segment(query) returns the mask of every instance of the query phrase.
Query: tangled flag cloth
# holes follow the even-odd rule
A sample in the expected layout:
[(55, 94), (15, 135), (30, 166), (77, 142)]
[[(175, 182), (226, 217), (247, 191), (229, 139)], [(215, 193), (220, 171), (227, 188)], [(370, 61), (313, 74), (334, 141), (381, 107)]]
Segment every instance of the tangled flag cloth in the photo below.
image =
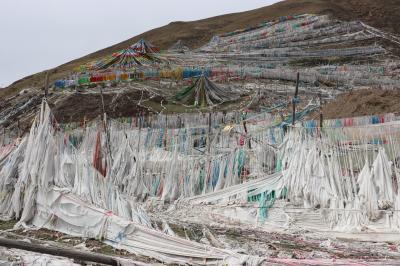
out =
[[(208, 264), (222, 264), (237, 265), (245, 263), (256, 265), (263, 261), (263, 258), (244, 255), (228, 250), (217, 248), (166, 234), (164, 232), (153, 229), (145, 213), (133, 202), (119, 191), (117, 181), (110, 178), (103, 178), (88, 160), (80, 160), (75, 149), (64, 138), (60, 138), (53, 126), (50, 108), (44, 101), (40, 111), (34, 122), (29, 135), (22, 140), (20, 145), (10, 154), (0, 172), (0, 188), (3, 196), (0, 210), (2, 219), (15, 218), (19, 220), (15, 227), (36, 228), (45, 228), (62, 232), (73, 236), (98, 239), (117, 248), (126, 250), (135, 254), (154, 258), (165, 263), (201, 265)], [(92, 143), (96, 142), (95, 154), (99, 154), (100, 150), (99, 145), (101, 139), (97, 137)], [(124, 150), (130, 145), (123, 145)]]
[(96, 169), (105, 177), (107, 172), (107, 162), (104, 158), (102, 151), (101, 144), (101, 136), (100, 132), (98, 132), (96, 138), (96, 144), (94, 153), (93, 158), (93, 167)]

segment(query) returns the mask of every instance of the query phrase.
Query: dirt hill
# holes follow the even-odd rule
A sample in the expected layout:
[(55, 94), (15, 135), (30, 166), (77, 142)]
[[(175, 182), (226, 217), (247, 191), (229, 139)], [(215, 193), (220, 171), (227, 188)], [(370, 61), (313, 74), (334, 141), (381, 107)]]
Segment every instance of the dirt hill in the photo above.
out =
[[(180, 39), (191, 48), (196, 48), (208, 42), (212, 36), (222, 33), (227, 32), (246, 27), (256, 25), (267, 20), (275, 19), (281, 16), (306, 13), (323, 14), (329, 14), (336, 18), (344, 20), (361, 20), (373, 26), (393, 33), (400, 34), (400, 5), (399, 0), (287, 0), (273, 5), (245, 12), (229, 14), (191, 22), (173, 22), (165, 26), (151, 30), (115, 45), (93, 53), (62, 65), (50, 70), (50, 81), (54, 81), (67, 75), (75, 67), (124, 48), (143, 37), (157, 45), (162, 49), (166, 49)], [(4, 90), (0, 91), (0, 97), (8, 96), (17, 92), (26, 87), (39, 87), (43, 85), (44, 73), (42, 72), (24, 78), (17, 81)]]
[(389, 113), (400, 113), (400, 90), (391, 90), (369, 89), (367, 90), (356, 90), (341, 95), (336, 99), (324, 107), (323, 112), (325, 117), (329, 119), (349, 117), (357, 116), (370, 115)]

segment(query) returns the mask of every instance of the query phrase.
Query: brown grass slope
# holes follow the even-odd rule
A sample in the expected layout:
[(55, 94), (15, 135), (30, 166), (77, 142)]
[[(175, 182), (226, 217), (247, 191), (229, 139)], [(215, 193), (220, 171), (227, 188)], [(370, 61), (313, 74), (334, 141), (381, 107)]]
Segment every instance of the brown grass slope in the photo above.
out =
[[(329, 14), (336, 18), (344, 20), (361, 20), (373, 26), (395, 34), (400, 34), (400, 0), (287, 0), (273, 5), (245, 12), (229, 14), (191, 22), (173, 22), (165, 26), (151, 30), (115, 45), (93, 53), (62, 65), (50, 70), (50, 81), (65, 77), (75, 67), (125, 48), (141, 38), (144, 38), (154, 43), (162, 49), (166, 49), (178, 40), (181, 40), (191, 48), (196, 48), (208, 42), (212, 36), (222, 33), (259, 24), (264, 21), (275, 19), (281, 16), (307, 13), (322, 14)], [(42, 86), (44, 78), (44, 71), (24, 78), (15, 82), (7, 88), (0, 91), (1, 98), (15, 93), (26, 87), (38, 87)]]
[(327, 104), (323, 109), (324, 118), (325, 117), (329, 119), (349, 117), (390, 113), (400, 113), (400, 90), (365, 89), (367, 90), (357, 90), (346, 93), (340, 96), (332, 102)]

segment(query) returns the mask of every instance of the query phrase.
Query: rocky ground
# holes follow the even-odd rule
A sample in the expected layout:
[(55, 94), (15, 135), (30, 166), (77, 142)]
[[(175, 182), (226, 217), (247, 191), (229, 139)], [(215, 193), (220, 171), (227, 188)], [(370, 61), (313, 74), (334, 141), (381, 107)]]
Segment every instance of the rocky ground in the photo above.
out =
[[(157, 265), (158, 262), (149, 258), (140, 257), (122, 250), (115, 249), (97, 240), (91, 239), (85, 239), (69, 236), (62, 233), (45, 229), (31, 230), (17, 229), (19, 230), (13, 230), (13, 226), (15, 225), (16, 221), (10, 221), (6, 222), (0, 222), (0, 237), (10, 239), (19, 240), (36, 245), (70, 249), (86, 252), (96, 253), (122, 259), (126, 264), (123, 265), (140, 265), (141, 263), (148, 264)], [(42, 253), (38, 253), (0, 247), (0, 264), (15, 262), (28, 263), (28, 265), (43, 265), (26, 262), (27, 258), (21, 255), (25, 253), (29, 255), (38, 258), (43, 257)], [(64, 265), (102, 265), (100, 264), (87, 264), (87, 262), (77, 261), (60, 257), (55, 257), (50, 255), (46, 260), (50, 263), (45, 265), (62, 265), (58, 263), (66, 263)]]
[[(171, 233), (178, 236), (219, 248), (227, 248), (240, 253), (266, 257), (265, 265), (396, 265), (400, 258), (400, 242), (370, 242), (350, 241), (345, 239), (324, 237), (323, 235), (312, 235), (312, 232), (301, 231), (284, 233), (270, 232), (256, 228), (251, 229), (239, 226), (227, 226), (215, 223), (206, 225), (201, 223), (169, 219), (168, 224)], [(137, 256), (122, 250), (115, 249), (94, 239), (85, 239), (72, 237), (61, 233), (44, 229), (34, 230), (13, 230), (12, 228), (15, 222), (0, 222), (0, 237), (19, 240), (34, 244), (53, 247), (72, 248), (79, 251), (92, 252), (124, 259), (130, 265), (151, 264), (157, 266), (158, 262), (149, 258)], [(40, 258), (43, 260), (43, 254), (0, 248), (0, 259), (3, 263), (27, 260), (24, 256)], [(75, 265), (86, 264), (80, 261), (74, 261), (66, 258), (50, 256), (46, 259), (54, 264), (56, 262), (70, 263), (62, 265)], [(161, 228), (166, 221), (160, 217), (169, 218), (158, 215), (152, 215), (153, 226)]]

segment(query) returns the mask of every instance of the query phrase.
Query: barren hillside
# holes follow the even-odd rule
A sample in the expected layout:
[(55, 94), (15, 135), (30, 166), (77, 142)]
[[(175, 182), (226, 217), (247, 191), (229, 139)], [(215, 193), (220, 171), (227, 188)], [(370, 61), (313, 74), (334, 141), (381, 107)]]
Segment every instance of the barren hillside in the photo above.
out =
[(400, 90), (389, 90), (370, 89), (366, 90), (358, 90), (349, 92), (341, 95), (335, 100), (325, 106), (323, 111), (325, 116), (330, 119), (348, 117), (379, 114), (388, 113), (396, 113), (400, 112)]

